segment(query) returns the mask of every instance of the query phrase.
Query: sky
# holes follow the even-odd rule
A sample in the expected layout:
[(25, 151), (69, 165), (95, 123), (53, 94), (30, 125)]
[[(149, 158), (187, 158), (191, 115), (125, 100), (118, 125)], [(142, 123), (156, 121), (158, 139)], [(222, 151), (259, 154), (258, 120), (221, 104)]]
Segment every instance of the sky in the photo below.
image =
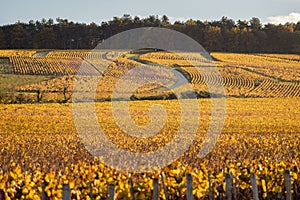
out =
[(260, 18), (263, 23), (274, 23), (276, 24), (288, 22), (296, 22), (300, 21), (300, 0), (251, 0), (246, 1), (240, 0), (208, 0), (206, 1), (200, 0), (140, 0), (54, 0), (5, 0), (1, 2), (0, 25), (12, 24), (18, 21), (25, 22), (29, 22), (29, 20), (40, 20), (43, 18), (47, 19), (51, 18), (55, 20), (58, 17), (76, 22), (83, 22), (88, 24), (92, 22), (99, 24), (103, 21), (111, 20), (114, 16), (121, 17), (125, 14), (129, 14), (132, 16), (146, 17), (150, 15), (167, 15), (173, 22), (177, 20), (181, 21), (185, 21), (189, 19), (198, 19), (204, 21), (218, 20), (225, 16), (236, 21), (239, 19), (244, 20), (248, 20), (254, 17)]

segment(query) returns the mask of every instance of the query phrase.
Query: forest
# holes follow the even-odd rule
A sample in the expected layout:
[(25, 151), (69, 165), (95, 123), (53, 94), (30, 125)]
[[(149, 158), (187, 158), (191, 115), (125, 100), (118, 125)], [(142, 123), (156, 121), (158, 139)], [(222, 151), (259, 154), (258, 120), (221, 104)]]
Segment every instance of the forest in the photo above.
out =
[(178, 31), (188, 35), (198, 42), (209, 52), (215, 51), (222, 52), (251, 53), (300, 53), (300, 22), (296, 23), (289, 23), (277, 25), (273, 24), (262, 24), (259, 18), (254, 17), (249, 20), (241, 20), (235, 21), (224, 16), (220, 20), (214, 21), (204, 21), (191, 19), (184, 22), (178, 21), (171, 23), (169, 18), (165, 14), (161, 17), (153, 15), (143, 18), (137, 16), (133, 17), (125, 13), (122, 17), (113, 17), (111, 21), (90, 24), (73, 22), (66, 19), (56, 18), (55, 20), (51, 19), (43, 19), (39, 21), (30, 20), (28, 23), (20, 22), (0, 26), (0, 49), (92, 49), (100, 42), (116, 34), (126, 30), (142, 27), (163, 27)]

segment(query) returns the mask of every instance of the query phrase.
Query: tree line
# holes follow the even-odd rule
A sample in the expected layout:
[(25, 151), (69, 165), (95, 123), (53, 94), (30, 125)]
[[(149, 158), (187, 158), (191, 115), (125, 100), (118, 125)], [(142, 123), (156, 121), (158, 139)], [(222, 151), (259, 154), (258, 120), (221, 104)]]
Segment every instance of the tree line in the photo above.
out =
[(254, 17), (249, 20), (241, 20), (235, 21), (224, 16), (220, 20), (214, 21), (203, 21), (190, 19), (184, 22), (178, 21), (171, 23), (169, 19), (166, 15), (160, 17), (152, 15), (145, 18), (133, 17), (127, 14), (120, 17), (115, 17), (111, 20), (100, 24), (92, 23), (88, 24), (82, 23), (75, 23), (66, 19), (57, 18), (55, 22), (51, 18), (47, 20), (35, 21), (32, 20), (27, 23), (18, 22), (14, 24), (0, 26), (0, 49), (92, 49), (100, 42), (116, 34), (126, 30), (142, 27), (163, 27), (172, 29), (188, 35), (201, 44), (207, 51), (237, 52), (246, 53), (300, 53), (300, 22), (296, 23), (289, 23), (277, 25), (273, 24), (262, 24), (259, 18)]

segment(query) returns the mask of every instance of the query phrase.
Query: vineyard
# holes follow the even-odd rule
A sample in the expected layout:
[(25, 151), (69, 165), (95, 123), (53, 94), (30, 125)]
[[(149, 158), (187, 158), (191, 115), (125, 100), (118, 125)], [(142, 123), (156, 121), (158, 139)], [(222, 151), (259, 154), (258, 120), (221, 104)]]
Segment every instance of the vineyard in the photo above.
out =
[(81, 70), (81, 74), (84, 75), (92, 75), (97, 73), (97, 72), (94, 67), (89, 64), (85, 61), (79, 58), (80, 59), (71, 58), (73, 59), (65, 59), (67, 58), (57, 60), (56, 58), (41, 58), (21, 57), (11, 57), (10, 60), (14, 66), (14, 73), (17, 74), (40, 75), (52, 75), (56, 76), (67, 75), (74, 75), (78, 74), (80, 67), (84, 67), (84, 70)]
[[(37, 89), (47, 92), (62, 91), (66, 86), (69, 90), (73, 87), (74, 77), (77, 75), (85, 76), (96, 75), (104, 76), (101, 81), (102, 88), (98, 89), (99, 98), (109, 98), (108, 94), (102, 95), (106, 90), (109, 94), (113, 89), (113, 85), (129, 70), (139, 67), (140, 61), (148, 63), (149, 68), (156, 71), (166, 79), (173, 80), (172, 74), (163, 72), (159, 68), (155, 69), (156, 64), (169, 67), (183, 73), (197, 91), (209, 92), (207, 86), (220, 86), (224, 87), (227, 96), (238, 97), (299, 97), (300, 79), (298, 76), (300, 71), (299, 55), (270, 54), (246, 54), (212, 53), (213, 59), (207, 58), (203, 55), (192, 53), (151, 52), (133, 56), (136, 59), (131, 59), (121, 58), (127, 53), (123, 51), (112, 51), (106, 52), (102, 50), (96, 50), (92, 51), (86, 50), (58, 50), (42, 52), (35, 50), (0, 50), (0, 56), (7, 58), (13, 67), (3, 67), (2, 71), (12, 72), (13, 74), (28, 75), (53, 76), (53, 80), (31, 85), (27, 85), (16, 89), (19, 91), (33, 91)], [(65, 76), (69, 76), (67, 84), (62, 80)], [(158, 86), (148, 88), (150, 92), (158, 88)], [(2, 64), (9, 65), (5, 59)], [(214, 71), (213, 68), (217, 68), (218, 72)], [(149, 93), (144, 89), (144, 93)]]
[(146, 61), (157, 63), (168, 66), (176, 65), (183, 66), (190, 66), (188, 65), (197, 66), (197, 65), (204, 66), (215, 66), (215, 64), (209, 59), (204, 56), (203, 56), (198, 53), (187, 53), (177, 52), (173, 53), (169, 52), (155, 52), (151, 53), (148, 53), (140, 56), (139, 58)]
[(38, 51), (34, 50), (0, 50), (0, 57), (4, 57), (19, 56), (31, 57), (32, 56)]
[[(197, 153), (210, 120), (207, 116), (210, 112), (210, 100), (198, 100), (201, 112), (201, 128), (188, 152), (177, 161), (157, 172), (164, 175), (166, 189), (170, 199), (185, 198), (186, 189), (185, 182), (185, 175), (190, 172), (193, 176), (193, 193), (196, 199), (207, 199), (209, 194), (208, 171), (211, 179), (214, 199), (223, 198), (225, 193), (225, 175), (231, 172), (239, 199), (251, 199), (251, 188), (250, 173), (256, 173), (260, 197), (268, 195), (268, 199), (279, 199), (284, 197), (284, 169), (290, 170), (293, 195), (299, 195), (299, 135), (299, 128), (298, 124), (300, 115), (298, 107), (299, 99), (259, 99), (229, 99), (227, 103), (227, 117), (223, 132), (220, 136), (219, 141), (213, 151), (203, 159), (197, 159)], [(152, 194), (152, 180), (158, 174), (135, 174), (121, 173), (107, 167), (101, 162), (101, 158), (94, 158), (89, 154), (81, 143), (72, 120), (72, 106), (68, 104), (46, 104), (44, 105), (4, 105), (0, 107), (1, 114), (0, 123), (2, 152), (0, 157), (1, 165), (0, 188), (5, 188), (8, 195), (11, 199), (39, 199), (41, 195), (41, 186), (44, 181), (47, 198), (60, 199), (62, 194), (62, 184), (66, 183), (70, 184), (72, 199), (86, 199), (90, 194), (89, 187), (91, 182), (93, 189), (92, 194), (95, 199), (107, 198), (109, 184), (115, 184), (116, 199), (131, 199), (129, 179), (131, 176), (134, 186), (134, 194), (136, 199), (150, 199)], [(108, 102), (97, 103), (98, 118), (107, 133), (108, 137), (125, 149), (136, 151), (148, 151), (149, 148), (155, 150), (171, 140), (178, 126), (178, 103), (174, 101), (137, 101), (131, 105), (133, 120), (137, 120), (141, 123), (146, 123), (149, 119), (147, 113), (148, 108), (154, 103), (161, 103), (168, 113), (168, 122), (163, 129), (153, 139), (139, 139), (127, 136), (118, 127), (113, 118)], [(164, 190), (160, 188), (160, 198), (164, 199)], [(152, 146), (154, 140), (158, 146)], [(268, 189), (266, 194), (266, 183)]]
[(236, 65), (241, 67), (245, 67), (245, 69), (271, 77), (278, 80), (287, 81), (298, 81), (299, 83), (300, 77), (300, 64), (299, 60), (289, 60), (283, 59), (280, 55), (279, 57), (269, 56), (264, 56), (252, 54), (253, 55), (243, 54), (231, 54), (217, 53), (213, 53), (212, 56), (221, 61), (229, 65)]
[[(216, 86), (222, 85), (225, 89), (227, 95), (236, 97), (240, 96), (245, 97), (299, 97), (300, 83), (299, 81), (300, 67), (299, 55), (256, 54), (239, 54), (217, 53), (211, 53), (214, 58), (210, 60), (202, 56), (197, 56), (192, 53), (182, 53), (174, 54), (162, 52), (144, 54), (138, 58), (148, 62), (155, 63), (172, 67), (181, 66), (180, 69), (188, 73), (191, 82), (195, 89), (205, 90), (207, 85)], [(217, 67), (219, 75), (212, 71), (213, 67)]]
[(100, 51), (81, 50), (75, 51), (65, 51), (61, 50), (53, 51), (42, 53), (37, 53), (37, 51), (24, 51), (4, 50), (0, 50), (0, 57), (8, 57), (13, 66), (13, 71), (15, 74), (30, 75), (51, 75), (55, 76), (72, 75), (77, 75), (81, 66), (84, 69), (80, 71), (80, 75), (90, 75), (97, 74), (96, 69), (87, 61), (92, 60), (106, 60), (113, 60), (119, 56), (120, 52), (119, 53)]
[[(300, 119), (300, 56), (283, 54), (251, 54), (211, 53), (211, 59), (197, 53), (137, 51), (129, 52), (113, 50), (0, 50), (0, 102), (5, 104), (0, 104), (0, 198), (2, 189), (8, 199), (44, 200), (53, 199), (62, 199), (64, 185), (69, 184), (71, 200), (88, 199), (101, 200), (111, 198), (109, 186), (114, 185), (115, 199), (153, 199), (152, 195), (154, 190), (153, 181), (159, 179), (158, 199), (188, 199), (187, 175), (193, 175), (191, 194), (196, 199), (228, 199), (228, 176), (231, 180), (232, 194), (231, 199), (252, 199), (254, 189), (252, 175), (256, 175), (257, 193), (259, 199), (285, 199), (290, 191), (291, 199), (300, 199), (299, 155), (300, 151), (299, 123)], [(187, 83), (178, 84), (180, 77), (186, 79), (198, 97), (199, 115), (199, 125), (193, 142), (182, 156), (162, 169), (151, 173), (132, 173), (120, 172), (106, 165), (102, 156), (94, 157), (87, 150), (78, 134), (73, 117), (73, 103), (88, 105), (88, 102), (72, 102), (74, 93), (91, 96), (90, 92), (95, 92), (96, 119), (109, 140), (122, 149), (131, 152), (154, 152), (170, 143), (180, 128), (182, 110), (173, 90), (181, 94), (183, 103), (191, 103), (189, 91), (185, 91)], [(152, 106), (158, 104), (164, 108), (167, 115), (166, 124), (152, 137), (146, 138), (130, 136), (120, 128), (111, 108), (113, 102), (121, 102), (125, 99), (113, 97), (115, 91), (130, 97), (129, 110), (131, 119), (136, 125), (144, 126), (159, 121), (161, 116), (160, 110), (156, 110), (152, 119), (149, 113)], [(214, 148), (208, 155), (201, 159), (197, 157), (213, 117), (209, 87), (224, 87), (226, 100), (226, 116), (223, 129)], [(124, 164), (130, 165), (135, 160), (123, 160)], [(188, 140), (184, 137), (180, 142), (188, 145)], [(188, 112), (186, 118), (192, 118), (193, 112)], [(97, 83), (95, 89), (90, 83), (94, 81)], [(120, 80), (122, 88), (116, 87)], [(287, 171), (290, 180), (286, 181)], [(147, 84), (139, 86), (140, 81)], [(172, 90), (167, 88), (176, 85)], [(132, 93), (132, 87), (137, 89)], [(176, 148), (168, 153), (174, 153)], [(91, 136), (90, 141), (96, 140)]]

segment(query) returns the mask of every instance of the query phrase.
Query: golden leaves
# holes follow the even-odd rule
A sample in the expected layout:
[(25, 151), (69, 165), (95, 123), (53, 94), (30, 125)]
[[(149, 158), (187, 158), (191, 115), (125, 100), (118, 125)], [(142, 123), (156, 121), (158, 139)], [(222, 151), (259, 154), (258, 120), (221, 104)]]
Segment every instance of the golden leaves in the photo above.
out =
[[(199, 100), (202, 115), (201, 120), (201, 126), (198, 131), (196, 139), (188, 152), (180, 159), (160, 171), (164, 174), (166, 188), (169, 195), (184, 198), (185, 192), (185, 175), (190, 172), (193, 176), (194, 185), (193, 192), (197, 198), (204, 198), (208, 193), (208, 171), (210, 171), (212, 187), (215, 195), (222, 193), (225, 174), (232, 172), (235, 185), (242, 191), (250, 188), (250, 173), (256, 173), (258, 186), (265, 192), (267, 186), (269, 191), (281, 192), (284, 181), (283, 172), (285, 168), (291, 170), (291, 182), (299, 183), (299, 157), (300, 147), (299, 128), (300, 114), (298, 106), (298, 99), (227, 99), (227, 117), (224, 128), (219, 140), (214, 149), (208, 156), (201, 160), (197, 159), (197, 152), (201, 146), (201, 140), (209, 123), (210, 104), (209, 100)], [(101, 158), (94, 158), (88, 153), (78, 137), (72, 121), (71, 105), (43, 104), (39, 105), (0, 105), (0, 153), (0, 188), (4, 188), (9, 198), (36, 199), (41, 196), (41, 186), (44, 181), (46, 195), (52, 199), (61, 199), (62, 183), (69, 183), (71, 188), (71, 194), (74, 199), (86, 199), (89, 194), (89, 185), (92, 181), (92, 193), (96, 199), (107, 197), (109, 183), (116, 184), (116, 196), (121, 199), (130, 199), (129, 175), (125, 173), (118, 173), (114, 170), (107, 167)], [(115, 136), (114, 141), (124, 148), (132, 145), (131, 149), (142, 147), (117, 137), (117, 130), (112, 117), (107, 115), (109, 111), (109, 102), (96, 104), (99, 117), (105, 129), (111, 137)], [(136, 197), (148, 199), (151, 195), (153, 177), (158, 178), (158, 174), (132, 174)], [(161, 103), (169, 110), (169, 116), (170, 123), (177, 124), (177, 118), (171, 115), (179, 115), (174, 100)], [(148, 107), (149, 102), (132, 102), (131, 112), (135, 115), (147, 113), (141, 109)], [(161, 136), (170, 137), (176, 130), (174, 126), (169, 126), (167, 132), (162, 132)], [(164, 194), (162, 187), (160, 187), (160, 197), (163, 198)], [(188, 163), (191, 167), (182, 163)]]

